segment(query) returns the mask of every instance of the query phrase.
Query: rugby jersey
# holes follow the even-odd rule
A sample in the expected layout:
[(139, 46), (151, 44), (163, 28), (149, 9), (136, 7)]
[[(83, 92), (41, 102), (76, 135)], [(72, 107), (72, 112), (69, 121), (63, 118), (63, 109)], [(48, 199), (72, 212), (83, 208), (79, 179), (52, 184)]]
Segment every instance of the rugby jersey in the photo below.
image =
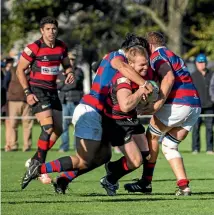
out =
[(104, 114), (108, 117), (114, 119), (121, 120), (119, 119), (136, 118), (137, 116), (136, 108), (127, 113), (123, 112), (122, 111), (120, 108), (117, 97), (117, 91), (124, 88), (127, 89), (128, 89), (134, 93), (139, 87), (139, 86), (125, 77), (120, 73), (119, 72), (113, 77), (111, 87), (109, 91), (108, 97), (107, 97), (104, 110)]
[(156, 73), (162, 64), (167, 63), (170, 65), (174, 74), (175, 80), (174, 84), (170, 93), (165, 103), (166, 104), (178, 104), (190, 106), (200, 107), (200, 101), (198, 93), (192, 81), (192, 79), (189, 72), (187, 67), (182, 59), (176, 55), (171, 51), (165, 47), (159, 47), (150, 57), (150, 64), (152, 68)]
[(86, 104), (94, 108), (97, 112), (102, 113), (104, 105), (106, 101), (107, 97), (110, 87), (111, 81), (117, 72), (111, 65), (111, 60), (116, 58), (120, 58), (123, 61), (127, 63), (127, 58), (126, 60), (125, 54), (123, 50), (119, 50), (117, 51), (111, 52), (105, 56), (104, 57), (99, 66), (92, 84), (91, 90), (90, 90), (89, 94), (84, 95), (80, 103)]
[(61, 62), (62, 64), (63, 59), (67, 57), (67, 48), (63, 41), (56, 39), (54, 48), (47, 46), (44, 42), (42, 38), (33, 43), (26, 46), (22, 54), (23, 57), (30, 62), (31, 62), (31, 67), (29, 84), (32, 86), (35, 86), (46, 89), (57, 89), (56, 80), (59, 73), (59, 69)]

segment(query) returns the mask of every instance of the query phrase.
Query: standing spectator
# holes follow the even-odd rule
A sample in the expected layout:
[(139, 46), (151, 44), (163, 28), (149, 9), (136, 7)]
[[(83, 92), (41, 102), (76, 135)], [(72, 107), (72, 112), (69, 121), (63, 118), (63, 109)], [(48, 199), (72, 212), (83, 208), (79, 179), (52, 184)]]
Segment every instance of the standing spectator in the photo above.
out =
[[(196, 70), (192, 75), (193, 82), (197, 89), (198, 90), (202, 108), (202, 114), (214, 114), (214, 104), (211, 100), (210, 93), (209, 95), (209, 90), (211, 78), (213, 73), (206, 68), (207, 64), (207, 59), (205, 54), (198, 54), (195, 60)], [(214, 156), (213, 147), (213, 118), (211, 117), (206, 117), (205, 116), (204, 121), (206, 128), (206, 148), (207, 154), (213, 154)], [(193, 128), (192, 139), (192, 150), (194, 154), (196, 154), (200, 152), (200, 129), (202, 122), (202, 118), (200, 117), (196, 123)]]
[[(77, 66), (76, 63), (76, 56), (75, 52), (69, 52), (68, 55), (71, 64), (76, 78), (74, 82), (70, 84), (65, 84), (65, 77), (62, 73), (58, 76), (57, 83), (57, 87), (59, 91), (59, 97), (62, 104), (63, 114), (63, 116), (73, 116), (73, 113), (75, 108), (79, 103), (83, 95), (83, 85), (84, 75), (82, 69)], [(59, 152), (65, 152), (69, 150), (69, 126), (71, 123), (71, 119), (63, 119), (63, 129), (62, 140), (62, 144), (60, 145)], [(75, 141), (73, 144), (75, 149)]]
[(213, 73), (210, 83), (209, 93), (210, 93), (211, 100), (214, 104), (214, 73)]
[[(30, 107), (27, 103), (25, 94), (16, 74), (16, 68), (12, 68), (10, 72), (11, 76), (10, 77), (12, 78), (8, 79), (9, 84), (7, 94), (8, 104), (8, 114), (11, 119), (9, 119), (9, 121), (7, 131), (9, 135), (6, 135), (6, 140), (5, 151), (17, 151), (18, 149), (18, 134), (17, 136), (18, 128), (18, 121), (20, 120), (13, 118), (19, 116), (26, 117), (30, 117), (31, 115)], [(23, 147), (23, 151), (28, 151), (31, 149), (32, 143), (32, 132), (33, 120), (31, 119), (24, 119), (22, 120), (23, 130), (23, 140), (24, 142)]]

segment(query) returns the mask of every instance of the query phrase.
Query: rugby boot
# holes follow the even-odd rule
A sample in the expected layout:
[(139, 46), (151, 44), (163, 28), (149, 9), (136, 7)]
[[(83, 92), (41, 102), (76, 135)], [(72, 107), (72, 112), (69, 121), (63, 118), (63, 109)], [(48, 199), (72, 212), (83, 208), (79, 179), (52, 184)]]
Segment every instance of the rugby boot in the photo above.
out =
[(57, 177), (55, 181), (52, 180), (52, 184), (56, 193), (59, 194), (65, 194), (67, 189), (68, 189), (69, 181), (64, 177)]
[(191, 196), (191, 189), (188, 187), (187, 187), (184, 189), (178, 188), (178, 189), (175, 193), (176, 196)]
[(100, 183), (102, 187), (106, 190), (108, 196), (115, 196), (116, 194), (116, 190), (120, 189), (119, 188), (119, 186), (118, 181), (116, 184), (112, 184), (107, 180), (107, 176), (103, 176), (105, 177), (101, 178)]
[(145, 179), (138, 179), (136, 182), (130, 183), (124, 185), (125, 190), (127, 190), (129, 192), (141, 192), (147, 194), (151, 194), (152, 192), (152, 185), (150, 181), (146, 181)]
[(29, 166), (22, 179), (21, 188), (24, 189), (27, 187), (31, 180), (32, 180), (40, 176), (39, 170), (41, 166), (41, 163), (38, 161), (34, 159), (32, 159)]

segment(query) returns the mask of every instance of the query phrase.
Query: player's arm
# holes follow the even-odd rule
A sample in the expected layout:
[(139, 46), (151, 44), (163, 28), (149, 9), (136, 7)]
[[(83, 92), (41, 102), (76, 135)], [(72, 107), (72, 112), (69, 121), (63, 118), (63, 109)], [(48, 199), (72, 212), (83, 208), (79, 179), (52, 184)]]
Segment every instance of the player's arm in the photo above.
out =
[(172, 70), (170, 65), (166, 62), (162, 64), (161, 64), (157, 72), (161, 78), (160, 89), (159, 100), (155, 103), (154, 107), (155, 111), (159, 110), (161, 107), (165, 102), (168, 96), (171, 91), (172, 87), (173, 87), (175, 78)]
[(25, 72), (28, 69), (31, 62), (26, 59), (22, 56), (21, 55), (17, 68), (16, 73), (20, 83), (21, 84), (23, 88), (27, 99), (27, 103), (30, 105), (36, 104), (34, 103), (38, 102), (38, 100), (36, 96), (32, 93), (29, 87), (29, 86)]
[(28, 68), (31, 62), (26, 59), (22, 56), (21, 55), (17, 68), (16, 73), (20, 83), (22, 85), (23, 89), (29, 88), (28, 82), (27, 79), (25, 72)]
[(151, 84), (145, 80), (129, 65), (125, 62), (124, 63), (123, 59), (116, 57), (118, 58), (113, 58), (111, 61), (111, 66), (115, 69), (119, 71), (120, 71), (121, 74), (138, 85), (141, 86), (146, 86), (147, 90), (148, 90), (148, 94), (152, 92), (153, 90), (153, 88)]
[(71, 66), (70, 61), (68, 57), (65, 57), (62, 62), (62, 63), (64, 70), (63, 75), (66, 75), (65, 84), (69, 84), (73, 83), (74, 79), (74, 75), (73, 70)]
[(139, 88), (136, 92), (132, 94), (132, 91), (130, 89), (122, 88), (117, 91), (117, 97), (119, 105), (121, 110), (126, 113), (134, 109), (143, 98), (144, 100), (144, 95), (146, 94), (148, 90), (145, 88)]

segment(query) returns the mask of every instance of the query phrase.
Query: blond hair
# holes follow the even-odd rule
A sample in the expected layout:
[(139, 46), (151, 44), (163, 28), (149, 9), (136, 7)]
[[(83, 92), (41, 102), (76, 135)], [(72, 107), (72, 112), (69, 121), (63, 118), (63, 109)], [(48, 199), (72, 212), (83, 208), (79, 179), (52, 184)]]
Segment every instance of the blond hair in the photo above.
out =
[(147, 50), (143, 47), (141, 46), (135, 46), (131, 48), (130, 48), (127, 53), (127, 57), (129, 61), (134, 62), (134, 59), (136, 56), (138, 54), (145, 57), (146, 58), (148, 58), (148, 54)]

